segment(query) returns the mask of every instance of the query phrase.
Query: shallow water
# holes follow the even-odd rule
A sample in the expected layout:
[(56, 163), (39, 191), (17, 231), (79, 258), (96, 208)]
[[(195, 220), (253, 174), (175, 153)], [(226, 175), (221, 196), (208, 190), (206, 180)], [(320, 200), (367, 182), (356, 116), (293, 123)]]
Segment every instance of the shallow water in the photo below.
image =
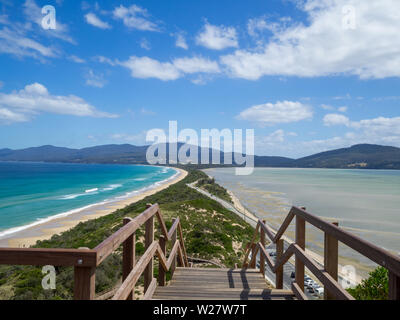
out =
[[(265, 218), (274, 228), (279, 227), (292, 205), (305, 206), (309, 212), (332, 221), (338, 221), (340, 226), (367, 240), (396, 254), (400, 254), (400, 171), (384, 170), (361, 170), (274, 168), (256, 168), (253, 174), (248, 176), (236, 176), (232, 168), (204, 170), (210, 175), (216, 178), (216, 181), (232, 191), (240, 200), (245, 207), (261, 218)], [(342, 244), (340, 248), (341, 264), (354, 264), (363, 276), (370, 270), (376, 265)], [(323, 236), (321, 231), (307, 224), (307, 244), (309, 248), (321, 254), (323, 249)], [(293, 237), (293, 225), (288, 235)]]
[(106, 203), (123, 198), (151, 187), (175, 175), (176, 169), (148, 166), (126, 165), (76, 164), (42, 163), (0, 162), (0, 237), (25, 228), (33, 223), (41, 222), (61, 214), (67, 214), (75, 212), (81, 208), (98, 203)]

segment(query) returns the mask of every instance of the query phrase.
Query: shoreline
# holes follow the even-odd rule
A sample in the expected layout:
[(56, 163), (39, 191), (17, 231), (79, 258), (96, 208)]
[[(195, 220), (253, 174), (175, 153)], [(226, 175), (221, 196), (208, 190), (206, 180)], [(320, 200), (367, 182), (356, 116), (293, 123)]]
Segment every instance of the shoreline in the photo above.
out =
[(149, 188), (141, 191), (137, 190), (132, 191), (133, 195), (127, 197), (122, 199), (118, 199), (105, 203), (104, 201), (86, 206), (79, 209), (73, 210), (50, 217), (43, 221), (31, 224), (26, 227), (19, 227), (24, 229), (5, 235), (0, 240), (0, 247), (20, 248), (29, 247), (35, 244), (39, 240), (48, 240), (54, 235), (64, 232), (72, 228), (81, 222), (83, 222), (101, 217), (112, 213), (129, 205), (145, 198), (167, 188), (171, 185), (183, 180), (188, 175), (187, 171), (177, 168), (171, 168), (178, 172), (168, 179), (161, 181)]
[[(230, 190), (225, 187), (228, 193), (231, 197), (233, 202), (233, 206), (237, 211), (241, 213), (240, 217), (246, 221), (245, 217), (250, 219), (254, 224), (250, 223), (254, 229), (260, 218), (253, 213), (248, 210), (241, 202), (239, 198)], [(364, 279), (358, 274), (356, 275), (356, 279), (350, 281), (345, 274), (342, 273), (343, 264), (338, 263), (338, 272), (339, 276), (351, 282), (352, 286), (359, 284)], [(319, 264), (323, 267), (323, 256), (311, 250), (306, 248), (305, 251)], [(294, 241), (286, 235), (283, 235), (281, 238), (289, 244), (294, 243)], [(276, 233), (278, 231), (266, 222), (271, 230)], [(307, 273), (315, 280), (316, 280), (315, 276), (311, 272)], [(294, 256), (289, 259), (293, 265), (294, 263)], [(215, 178), (209, 175), (209, 173), (205, 172), (210, 178)], [(360, 266), (358, 262), (356, 266)]]
[[(230, 195), (234, 203), (234, 207), (240, 212), (244, 213), (245, 216), (251, 219), (257, 223), (260, 218), (259, 218), (245, 208), (237, 197), (232, 191), (227, 189), (227, 191)], [(307, 254), (311, 256), (316, 262), (322, 266), (324, 260), (322, 256), (315, 252), (311, 250), (306, 248), (305, 250)], [(343, 267), (341, 264), (338, 264), (338, 275), (347, 280), (346, 276), (341, 271)], [(354, 283), (350, 283), (354, 286), (360, 283), (364, 279), (358, 275), (357, 275)], [(281, 239), (285, 240), (289, 245), (295, 242), (284, 234)], [(315, 281), (316, 279), (315, 275), (309, 272), (310, 278), (311, 276)], [(271, 230), (276, 233), (277, 231), (272, 226), (268, 225)], [(293, 256), (289, 259), (294, 265), (295, 260)], [(270, 243), (269, 239), (268, 240)]]

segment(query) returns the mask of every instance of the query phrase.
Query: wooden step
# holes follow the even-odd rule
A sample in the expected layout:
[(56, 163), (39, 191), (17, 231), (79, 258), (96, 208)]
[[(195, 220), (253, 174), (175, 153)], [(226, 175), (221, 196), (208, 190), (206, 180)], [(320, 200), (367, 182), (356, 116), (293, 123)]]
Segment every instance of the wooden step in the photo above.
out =
[(294, 299), (293, 291), (281, 290), (269, 289), (265, 280), (259, 271), (255, 269), (249, 269), (245, 270), (239, 269), (196, 268), (177, 268), (169, 285), (164, 287), (157, 287), (152, 299), (173, 300), (252, 300), (269, 300)]
[(158, 287), (152, 299), (167, 300), (239, 300), (293, 300), (294, 298), (293, 292), (288, 290), (264, 289), (258, 289), (220, 288), (208, 288), (188, 287), (184, 289), (183, 288), (165, 287)]

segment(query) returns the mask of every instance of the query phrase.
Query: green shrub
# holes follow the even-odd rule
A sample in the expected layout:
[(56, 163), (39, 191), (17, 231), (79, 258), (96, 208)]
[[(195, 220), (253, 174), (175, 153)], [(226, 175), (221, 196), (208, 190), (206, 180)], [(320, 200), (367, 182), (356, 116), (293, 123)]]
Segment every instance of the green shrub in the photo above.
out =
[(356, 299), (359, 300), (388, 300), (388, 270), (382, 267), (378, 267), (373, 271), (369, 273), (369, 278), (362, 280), (362, 282), (354, 288), (350, 288), (346, 290)]

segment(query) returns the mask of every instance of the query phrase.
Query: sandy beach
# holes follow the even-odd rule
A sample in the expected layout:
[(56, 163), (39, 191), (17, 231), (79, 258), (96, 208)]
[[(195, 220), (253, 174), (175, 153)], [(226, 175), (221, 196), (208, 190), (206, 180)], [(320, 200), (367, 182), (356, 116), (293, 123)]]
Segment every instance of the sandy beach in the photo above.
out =
[(0, 247), (6, 247), (19, 248), (28, 247), (35, 244), (39, 240), (45, 240), (50, 239), (53, 235), (61, 233), (68, 230), (73, 227), (82, 222), (101, 217), (110, 214), (116, 210), (121, 209), (146, 197), (154, 194), (185, 178), (188, 173), (184, 170), (173, 168), (179, 171), (177, 175), (173, 179), (167, 180), (154, 187), (127, 198), (106, 203), (101, 203), (93, 205), (66, 216), (55, 218), (11, 234), (3, 237), (0, 241)]

